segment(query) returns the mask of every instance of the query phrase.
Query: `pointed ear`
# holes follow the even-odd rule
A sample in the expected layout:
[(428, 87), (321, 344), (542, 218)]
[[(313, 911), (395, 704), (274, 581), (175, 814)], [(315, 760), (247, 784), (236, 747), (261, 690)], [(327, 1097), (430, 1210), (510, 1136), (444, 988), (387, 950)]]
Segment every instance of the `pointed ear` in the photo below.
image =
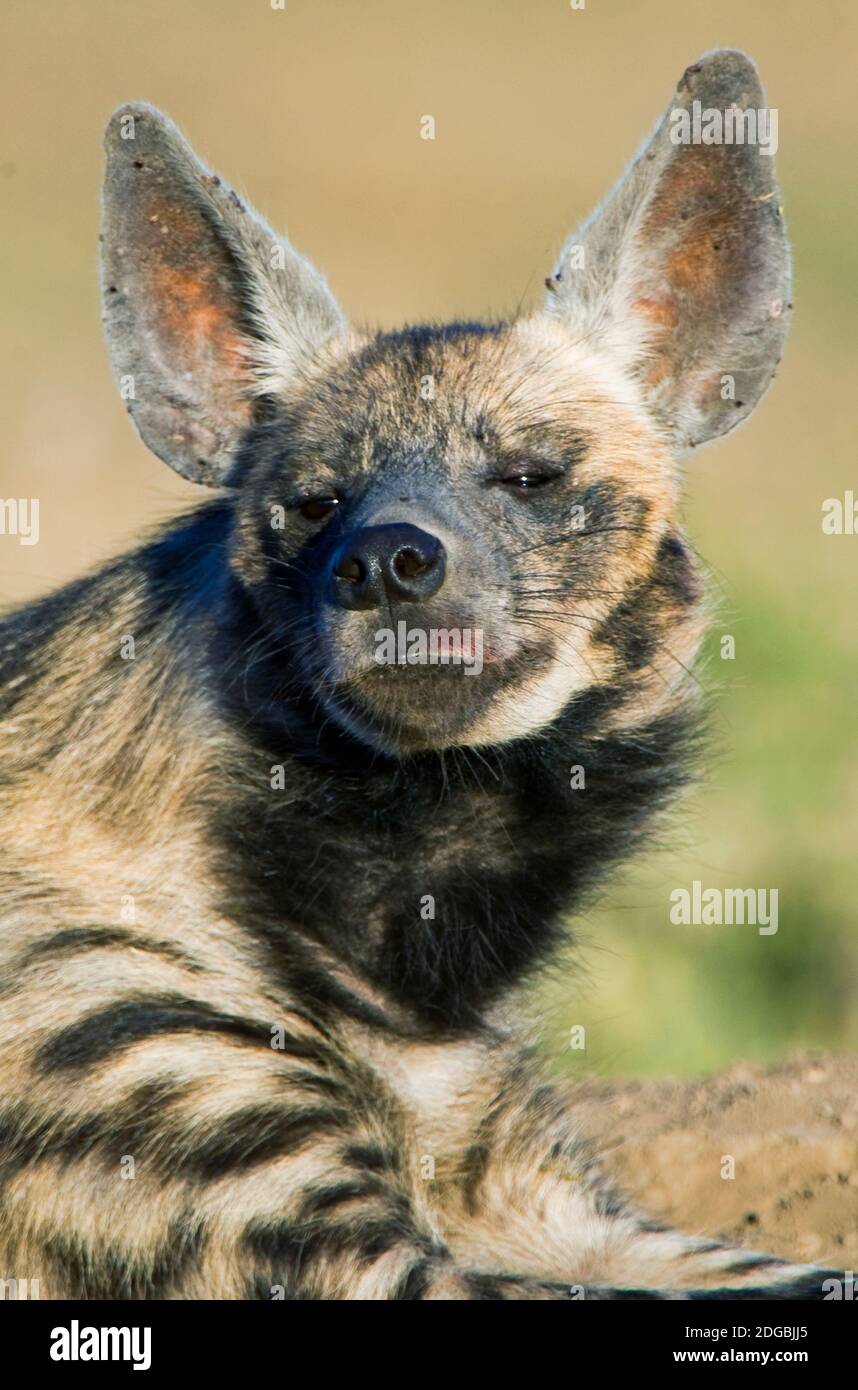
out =
[(224, 481), (239, 436), (253, 420), (259, 396), (287, 390), (307, 357), (344, 328), (342, 316), (322, 277), (221, 181), (203, 167), (170, 121), (145, 103), (121, 107), (110, 120), (105, 139), (107, 162), (103, 199), (102, 280), (106, 334), (114, 371), (137, 428), (148, 447), (185, 477), (214, 486)]
[(689, 448), (728, 430), (748, 416), (774, 374), (786, 334), (790, 308), (790, 258), (773, 169), (778, 113), (769, 111), (754, 64), (740, 51), (714, 51), (686, 70), (674, 99), (653, 135), (606, 201), (567, 243), (548, 286), (547, 310), (567, 322), (576, 335), (608, 349), (639, 379), (648, 402), (678, 449)]

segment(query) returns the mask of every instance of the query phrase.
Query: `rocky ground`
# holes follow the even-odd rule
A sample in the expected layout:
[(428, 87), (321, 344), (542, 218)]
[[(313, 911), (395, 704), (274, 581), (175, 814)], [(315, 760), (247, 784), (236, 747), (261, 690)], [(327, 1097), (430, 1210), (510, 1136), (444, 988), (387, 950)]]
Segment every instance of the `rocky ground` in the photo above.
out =
[[(581, 1088), (579, 1111), (588, 1133), (596, 1138), (622, 1187), (650, 1213), (684, 1229), (839, 1269), (858, 1269), (858, 1057), (804, 1057), (773, 1069), (741, 1063), (712, 1078), (684, 1081), (587, 1082)], [(726, 1157), (734, 1159), (735, 1178), (721, 1177), (729, 1168)]]

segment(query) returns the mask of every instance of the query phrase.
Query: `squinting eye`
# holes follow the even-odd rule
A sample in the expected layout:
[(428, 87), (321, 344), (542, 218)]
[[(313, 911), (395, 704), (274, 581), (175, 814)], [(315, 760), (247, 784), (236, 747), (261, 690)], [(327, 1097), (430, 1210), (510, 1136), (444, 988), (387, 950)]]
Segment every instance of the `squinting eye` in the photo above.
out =
[(322, 497), (308, 500), (300, 506), (301, 515), (305, 518), (312, 521), (322, 520), (331, 514), (338, 504), (339, 499), (335, 497)]
[(502, 478), (502, 483), (509, 488), (519, 491), (532, 490), (553, 481), (552, 476), (539, 474), (515, 473)]

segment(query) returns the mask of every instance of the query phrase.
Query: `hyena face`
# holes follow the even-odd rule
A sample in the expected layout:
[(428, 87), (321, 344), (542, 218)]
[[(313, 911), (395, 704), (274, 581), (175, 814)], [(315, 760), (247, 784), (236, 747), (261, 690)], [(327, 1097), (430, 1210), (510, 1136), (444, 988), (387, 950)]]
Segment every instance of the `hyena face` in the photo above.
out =
[(720, 54), (686, 72), (671, 108), (617, 190), (563, 250), (543, 312), (507, 325), (415, 328), (371, 337), (349, 332), (321, 277), (196, 160), (168, 121), (145, 106), (120, 110), (108, 131), (104, 276), (108, 335), (129, 406), (149, 446), (187, 476), (227, 488), (234, 500), (230, 579), (264, 632), (263, 647), (282, 663), (282, 688), (300, 686), (332, 720), (384, 752), (499, 743), (541, 730), (576, 699), (598, 688), (616, 724), (669, 710), (699, 640), (698, 583), (677, 523), (677, 455), (742, 420), (761, 396), (778, 360), (788, 315), (788, 256), (769, 157), (752, 144), (711, 146), (674, 143), (677, 110), (764, 106), (755, 69), (739, 54)]
[[(508, 327), (419, 329), (331, 347), (289, 406), (282, 406), (243, 440), (236, 468), (239, 517), (233, 567), (271, 630), (298, 658), (307, 680), (336, 719), (378, 745), (400, 750), (504, 741), (541, 727), (595, 680), (620, 678), (627, 654), (605, 624), (620, 598), (648, 580), (669, 525), (675, 496), (671, 458), (618, 372), (572, 343), (562, 326), (528, 320)], [(412, 642), (409, 650), (384, 644), (387, 632)]]

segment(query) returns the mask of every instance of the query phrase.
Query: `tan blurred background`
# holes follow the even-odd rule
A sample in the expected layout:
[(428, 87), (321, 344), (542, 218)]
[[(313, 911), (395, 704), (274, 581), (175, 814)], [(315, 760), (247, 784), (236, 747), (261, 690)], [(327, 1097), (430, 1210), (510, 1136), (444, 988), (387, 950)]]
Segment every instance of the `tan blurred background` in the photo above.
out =
[[(565, 1040), (574, 1023), (587, 1025), (587, 1062), (601, 1070), (647, 1073), (709, 1069), (736, 1057), (775, 1058), (804, 1046), (858, 1046), (855, 846), (858, 835), (858, 536), (823, 536), (820, 504), (858, 485), (855, 454), (856, 151), (858, 8), (849, 0), (721, 0), (588, 0), (582, 12), (559, 0), (286, 0), (282, 12), (259, 0), (5, 0), (0, 18), (2, 289), (0, 497), (39, 497), (42, 535), (37, 547), (0, 535), (0, 602), (24, 600), (95, 564), (198, 496), (140, 445), (113, 390), (100, 333), (96, 270), (102, 128), (112, 107), (129, 98), (146, 98), (171, 114), (203, 156), (324, 269), (349, 315), (367, 324), (502, 313), (535, 301), (562, 237), (607, 189), (667, 102), (684, 67), (711, 46), (740, 46), (756, 57), (780, 120), (778, 165), (796, 259), (795, 328), (777, 383), (748, 427), (695, 457), (688, 473), (688, 524), (713, 574), (718, 607), (705, 682), (717, 691), (715, 735), (723, 750), (659, 848), (637, 864), (581, 925), (588, 944), (574, 970), (558, 970), (540, 998), (546, 1045), (561, 1066), (581, 1065)], [(778, 888), (779, 932), (763, 938), (750, 927), (677, 927), (668, 922), (669, 892), (698, 878), (707, 886)], [(736, 637), (736, 660), (719, 659), (719, 638)], [(436, 140), (420, 140), (420, 117), (435, 117)]]

